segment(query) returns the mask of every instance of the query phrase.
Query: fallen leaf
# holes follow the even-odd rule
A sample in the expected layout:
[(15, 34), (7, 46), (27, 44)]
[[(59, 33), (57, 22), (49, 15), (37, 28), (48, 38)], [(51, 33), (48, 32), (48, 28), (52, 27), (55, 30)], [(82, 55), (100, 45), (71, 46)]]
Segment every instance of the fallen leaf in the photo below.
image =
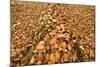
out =
[(30, 61), (30, 64), (33, 64), (35, 61), (35, 59), (33, 55)]
[(56, 54), (52, 53), (50, 55), (50, 60), (54, 62), (55, 60), (55, 55)]
[(37, 43), (36, 49), (38, 50), (39, 49), (40, 50), (45, 48), (44, 44), (46, 43), (44, 41), (40, 41), (38, 45)]

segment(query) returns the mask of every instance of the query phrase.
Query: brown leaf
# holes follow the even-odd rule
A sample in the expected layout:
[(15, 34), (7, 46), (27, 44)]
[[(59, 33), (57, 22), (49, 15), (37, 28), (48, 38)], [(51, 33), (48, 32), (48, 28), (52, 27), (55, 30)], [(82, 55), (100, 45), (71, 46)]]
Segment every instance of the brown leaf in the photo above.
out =
[(55, 53), (56, 63), (60, 58), (60, 54), (57, 50)]
[(62, 42), (60, 46), (65, 49), (67, 46), (65, 42)]
[(73, 54), (73, 61), (76, 61), (77, 59), (76, 53), (74, 56)]
[(53, 48), (57, 49), (55, 48), (59, 48), (58, 44), (56, 42), (53, 47)]
[(55, 60), (55, 55), (56, 54), (52, 53), (50, 55), (50, 60), (54, 62)]
[(40, 41), (38, 45), (37, 44), (36, 49), (44, 49), (46, 47), (44, 46), (45, 42), (44, 41)]
[(67, 62), (68, 60), (68, 54), (64, 53), (63, 58), (64, 56), (64, 62)]
[(38, 63), (36, 64), (42, 64), (42, 61), (40, 60), (36, 62)]
[(69, 46), (67, 46), (70, 51), (72, 48), (70, 44), (67, 45)]
[(35, 59), (33, 55), (30, 61), (30, 64), (33, 64), (35, 61)]
[(64, 34), (60, 34), (59, 33), (58, 38), (65, 38), (65, 35)]
[(59, 32), (61, 28), (60, 26), (56, 26), (56, 28)]

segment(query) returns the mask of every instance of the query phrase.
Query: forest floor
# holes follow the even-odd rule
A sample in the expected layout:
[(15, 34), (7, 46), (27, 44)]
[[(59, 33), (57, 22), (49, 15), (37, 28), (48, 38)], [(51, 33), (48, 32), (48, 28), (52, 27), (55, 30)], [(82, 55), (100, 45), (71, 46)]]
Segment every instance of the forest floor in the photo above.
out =
[(76, 62), (86, 62), (95, 61), (95, 6), (85, 5), (67, 4), (48, 3), (30, 2), (25, 2), (11, 1), (11, 46), (11, 65), (14, 66), (32, 65), (47, 64), (69, 63)]

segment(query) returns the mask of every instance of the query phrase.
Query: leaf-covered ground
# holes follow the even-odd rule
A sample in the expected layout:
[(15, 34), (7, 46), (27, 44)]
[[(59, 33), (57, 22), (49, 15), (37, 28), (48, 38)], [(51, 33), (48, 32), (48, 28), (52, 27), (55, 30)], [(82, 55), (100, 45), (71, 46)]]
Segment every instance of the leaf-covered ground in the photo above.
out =
[(11, 1), (11, 46), (11, 66), (17, 66), (30, 65), (49, 64), (67, 63), (78, 62), (83, 62), (94, 61), (95, 59), (95, 6), (83, 5), (67, 4), (47, 3), (25, 2)]

